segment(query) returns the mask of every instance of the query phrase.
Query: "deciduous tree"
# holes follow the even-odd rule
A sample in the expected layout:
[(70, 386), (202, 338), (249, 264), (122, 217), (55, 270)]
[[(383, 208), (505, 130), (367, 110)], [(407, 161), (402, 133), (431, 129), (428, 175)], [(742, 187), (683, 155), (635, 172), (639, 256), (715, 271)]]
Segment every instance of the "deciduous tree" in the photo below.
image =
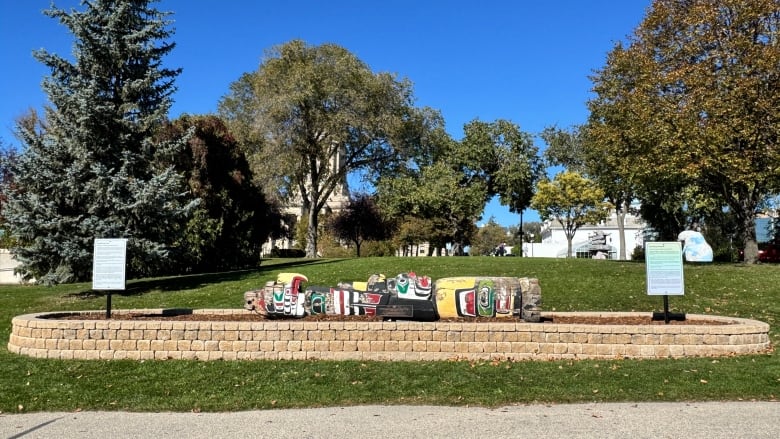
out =
[(436, 220), (440, 226), (439, 233), (447, 237), (447, 241), (453, 243), (453, 255), (462, 254), (464, 246), (468, 244), (474, 230), (474, 224), (478, 219), (485, 205), (486, 183), (482, 180), (474, 180), (464, 179), (464, 175), (447, 163), (437, 162), (421, 169), (419, 175), (403, 176), (393, 179), (383, 179), (377, 189), (381, 205), (388, 215), (399, 217), (412, 216), (423, 219)]
[(583, 175), (587, 173), (587, 152), (585, 148), (582, 130), (580, 126), (575, 126), (568, 129), (563, 129), (556, 126), (549, 126), (544, 128), (540, 136), (545, 142), (548, 145), (544, 152), (544, 158), (549, 166), (561, 166), (569, 171), (579, 173)]
[(199, 204), (184, 231), (181, 243), (177, 249), (187, 271), (225, 270), (257, 266), (259, 262), (261, 245), (273, 234), (279, 234), (281, 217), (277, 206), (268, 202), (260, 189), (252, 183), (252, 174), (245, 156), (222, 120), (216, 116), (194, 116), (184, 115), (164, 127), (156, 137), (161, 140), (169, 141), (181, 138), (191, 132), (188, 145), (171, 163), (186, 178), (191, 194), (199, 200)]
[(600, 132), (596, 126), (599, 122), (596, 117), (597, 110), (593, 110), (589, 124), (565, 129), (547, 126), (541, 135), (549, 147), (545, 151), (545, 158), (550, 166), (563, 166), (569, 171), (576, 172), (591, 180), (603, 190), (607, 201), (613, 206), (617, 222), (620, 251), (618, 257), (622, 260), (627, 260), (625, 230), (625, 217), (632, 210), (631, 206), (636, 194), (635, 183), (622, 172), (624, 168), (620, 162), (621, 158), (613, 153), (612, 149), (621, 147), (619, 141), (611, 137), (605, 138), (599, 136)]
[(265, 172), (276, 176), (274, 180), (286, 201), (299, 196), (303, 215), (307, 215), (306, 257), (316, 257), (319, 215), (333, 191), (345, 184), (347, 174), (365, 169), (370, 173), (399, 162), (405, 157), (406, 123), (416, 122), (419, 115), (412, 107), (412, 90), (410, 82), (397, 79), (389, 73), (375, 73), (364, 63), (344, 48), (334, 44), (311, 46), (300, 40), (295, 40), (269, 50), (258, 71), (243, 76), (220, 105), (226, 113), (252, 117), (250, 126), (257, 131), (253, 138), (260, 142), (258, 156)]
[(543, 180), (538, 184), (536, 193), (531, 201), (531, 207), (539, 212), (542, 219), (558, 221), (564, 231), (567, 241), (567, 257), (573, 257), (572, 240), (578, 229), (585, 224), (595, 224), (607, 218), (611, 205), (604, 201), (605, 197), (603, 191), (591, 181), (574, 172), (565, 171), (560, 173), (552, 180)]
[(373, 198), (365, 194), (360, 194), (351, 198), (347, 206), (331, 218), (329, 228), (335, 237), (354, 243), (356, 250), (356, 256), (360, 257), (361, 246), (365, 240), (381, 240), (386, 238), (390, 229), (390, 224), (384, 220)]
[(502, 204), (509, 206), (510, 211), (518, 213), (529, 206), (534, 184), (543, 174), (543, 166), (530, 135), (521, 131), (517, 125), (507, 120), (488, 122), (475, 120), (463, 125), (464, 137), (460, 142), (445, 136), (438, 135), (427, 150), (435, 151), (433, 160), (403, 175), (381, 181), (379, 186), (381, 203), (389, 205), (389, 211), (404, 215), (409, 214), (428, 219), (436, 218), (445, 223), (449, 242), (453, 243), (453, 254), (458, 254), (474, 233), (475, 225), (485, 205), (493, 196), (498, 195)]
[(508, 207), (510, 211), (521, 215), (530, 205), (536, 183), (544, 178), (545, 170), (543, 162), (539, 156), (538, 149), (534, 144), (531, 135), (520, 130), (519, 126), (507, 120), (498, 120), (488, 126), (493, 146), (498, 159), (498, 166), (493, 175), (493, 184), (490, 194), (497, 194), (501, 204)]
[(715, 194), (737, 218), (746, 263), (757, 259), (755, 216), (761, 201), (780, 188), (780, 151), (777, 146), (780, 129), (780, 10), (776, 0), (686, 0), (656, 0), (626, 47), (617, 46), (609, 56), (606, 67), (594, 77), (598, 86), (613, 81), (608, 87), (615, 87), (611, 103), (630, 121), (614, 133), (629, 141), (617, 142), (619, 156), (638, 181), (651, 182), (654, 177), (679, 175), (691, 181), (701, 193)]
[(480, 227), (472, 241), (470, 247), (470, 255), (475, 256), (494, 255), (498, 246), (507, 241), (507, 230), (496, 222), (492, 216), (485, 225)]

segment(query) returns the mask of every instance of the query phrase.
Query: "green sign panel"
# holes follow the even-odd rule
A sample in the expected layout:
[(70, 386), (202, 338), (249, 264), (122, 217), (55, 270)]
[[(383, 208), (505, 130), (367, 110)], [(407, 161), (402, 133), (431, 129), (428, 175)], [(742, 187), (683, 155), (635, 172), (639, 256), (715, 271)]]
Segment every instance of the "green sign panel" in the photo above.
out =
[(647, 295), (684, 295), (684, 289), (682, 249), (680, 242), (648, 242), (646, 245), (646, 257), (647, 291)]

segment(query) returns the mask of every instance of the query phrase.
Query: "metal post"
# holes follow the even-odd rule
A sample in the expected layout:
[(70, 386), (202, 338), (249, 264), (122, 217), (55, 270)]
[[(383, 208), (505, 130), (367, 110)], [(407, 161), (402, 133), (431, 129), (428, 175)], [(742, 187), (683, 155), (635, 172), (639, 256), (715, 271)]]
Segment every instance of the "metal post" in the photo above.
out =
[(524, 235), (523, 224), (523, 211), (525, 210), (521, 210), (520, 213), (520, 223), (519, 227), (520, 241), (520, 257), (524, 257), (523, 250)]
[(665, 324), (669, 324), (670, 319), (669, 314), (669, 304), (668, 295), (664, 295), (663, 297), (664, 301), (664, 318)]
[(663, 295), (664, 308), (663, 312), (652, 312), (652, 320), (657, 321), (663, 319), (667, 325), (671, 320), (680, 321), (686, 321), (686, 313), (670, 313), (669, 308), (669, 302), (668, 295)]

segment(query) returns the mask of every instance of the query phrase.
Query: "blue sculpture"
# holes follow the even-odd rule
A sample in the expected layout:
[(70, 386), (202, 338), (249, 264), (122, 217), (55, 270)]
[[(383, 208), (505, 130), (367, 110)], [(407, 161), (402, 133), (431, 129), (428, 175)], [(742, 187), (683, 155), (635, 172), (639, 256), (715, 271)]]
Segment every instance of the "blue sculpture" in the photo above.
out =
[(689, 230), (681, 232), (678, 236), (678, 240), (683, 242), (683, 254), (687, 262), (713, 262), (713, 251), (711, 247), (700, 232)]

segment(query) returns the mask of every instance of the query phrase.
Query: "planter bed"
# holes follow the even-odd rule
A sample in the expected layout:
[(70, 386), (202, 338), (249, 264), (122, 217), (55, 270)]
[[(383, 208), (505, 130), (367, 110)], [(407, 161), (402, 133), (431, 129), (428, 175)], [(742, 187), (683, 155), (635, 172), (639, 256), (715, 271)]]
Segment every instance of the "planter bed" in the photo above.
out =
[(306, 318), (298, 320), (264, 319), (249, 311), (232, 309), (174, 310), (151, 309), (114, 311), (110, 320), (105, 318), (105, 311), (53, 312), (17, 316), (12, 321), (12, 331), (8, 346), (10, 352), (39, 358), (164, 360), (172, 359), (223, 360), (263, 360), (296, 359), (408, 361), (497, 359), (502, 360), (530, 360), (705, 357), (762, 353), (770, 349), (768, 324), (754, 320), (707, 315), (687, 315), (686, 321), (667, 324), (651, 320), (652, 313), (583, 312), (579, 313), (542, 313), (543, 323), (530, 323), (512, 319), (493, 319), (484, 322), (459, 320), (430, 322), (386, 321), (371, 319)]

